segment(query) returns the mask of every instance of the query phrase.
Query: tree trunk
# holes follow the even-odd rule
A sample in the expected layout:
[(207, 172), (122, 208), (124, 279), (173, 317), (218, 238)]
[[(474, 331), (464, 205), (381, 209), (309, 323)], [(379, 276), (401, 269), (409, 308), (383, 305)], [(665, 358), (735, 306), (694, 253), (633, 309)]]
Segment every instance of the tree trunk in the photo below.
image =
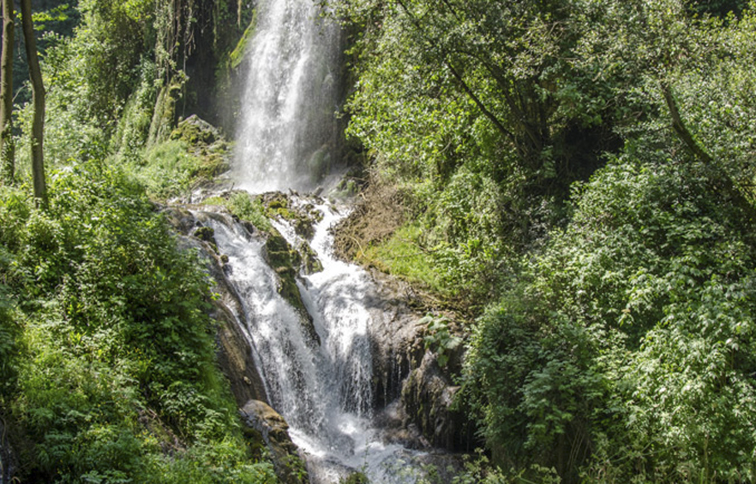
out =
[(13, 54), (15, 25), (13, 21), (14, 17), (14, 9), (13, 0), (2, 0), (3, 29), (2, 50), (0, 65), (0, 162), (3, 180), (10, 185), (13, 181), (15, 174), (14, 146), (12, 136), (13, 76)]
[(34, 117), (33, 115), (31, 152), (32, 156), (32, 170), (34, 190), (34, 196), (41, 202), (42, 206), (47, 206), (47, 195), (44, 169), (43, 146), (45, 107), (45, 92), (37, 53), (35, 37), (32, 20), (31, 5), (31, 0), (21, 0), (23, 33), (33, 92)]

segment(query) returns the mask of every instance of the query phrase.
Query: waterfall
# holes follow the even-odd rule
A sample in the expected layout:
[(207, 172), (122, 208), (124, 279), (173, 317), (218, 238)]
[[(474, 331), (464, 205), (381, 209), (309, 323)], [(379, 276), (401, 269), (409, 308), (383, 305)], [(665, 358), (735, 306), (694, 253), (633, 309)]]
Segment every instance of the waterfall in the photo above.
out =
[[(313, 208), (323, 216), (310, 240), (303, 240), (283, 218), (271, 222), (292, 248), (309, 243), (323, 269), (311, 274), (299, 274), (296, 281), (307, 316), (279, 294), (280, 276), (266, 261), (264, 236), (251, 235), (243, 225), (211, 218), (207, 223), (213, 227), (218, 251), (228, 256), (227, 277), (239, 294), (248, 328), (244, 328), (253, 343), (271, 404), (288, 421), (292, 440), (308, 455), (308, 469), (312, 483), (337, 483), (351, 472), (363, 470), (374, 483), (413, 483), (419, 475), (409, 463), (417, 454), (398, 445), (382, 443), (381, 431), (373, 426), (373, 369), (368, 300), (375, 295), (373, 283), (360, 267), (337, 260), (332, 254), (332, 238), (328, 231), (349, 209), (339, 210), (321, 199), (290, 197), (290, 204), (316, 203)], [(335, 143), (338, 88), (339, 26), (320, 17), (316, 0), (263, 0), (256, 8), (257, 27), (247, 54), (249, 68), (233, 169), (234, 185), (255, 194), (290, 189), (303, 191), (313, 188), (328, 171)]]
[(338, 140), (336, 118), (339, 90), (339, 28), (334, 21), (322, 17), (320, 8), (314, 0), (264, 0), (257, 6), (255, 33), (247, 52), (249, 68), (242, 103), (244, 112), (238, 129), (235, 168), (235, 177), (240, 187), (255, 192), (293, 188), (304, 190), (310, 189), (328, 170)]

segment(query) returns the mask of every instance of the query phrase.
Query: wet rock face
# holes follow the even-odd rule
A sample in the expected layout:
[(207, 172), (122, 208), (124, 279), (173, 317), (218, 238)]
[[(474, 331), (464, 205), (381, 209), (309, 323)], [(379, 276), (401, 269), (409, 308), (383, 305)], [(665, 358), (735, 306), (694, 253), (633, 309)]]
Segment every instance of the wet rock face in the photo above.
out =
[[(167, 219), (178, 232), (183, 235), (180, 242), (187, 247), (198, 249), (208, 271), (215, 284), (213, 290), (219, 296), (212, 301), (211, 317), (220, 323), (216, 337), (218, 352), (218, 362), (223, 372), (230, 381), (232, 391), (238, 406), (242, 406), (252, 399), (263, 401), (268, 401), (264, 383), (252, 357), (252, 350), (247, 338), (242, 329), (247, 323), (238, 319), (244, 315), (239, 297), (225, 276), (223, 255), (218, 254), (211, 228), (202, 226), (195, 216), (185, 208), (171, 207), (164, 211)], [(209, 218), (214, 214), (204, 214)]]
[(375, 271), (371, 274), (377, 281), (377, 292), (371, 312), (373, 320), (371, 335), (373, 346), (374, 384), (375, 406), (380, 409), (391, 406), (379, 416), (384, 419), (388, 438), (407, 446), (419, 448), (438, 447), (453, 451), (471, 451), (479, 444), (474, 434), (474, 427), (465, 413), (451, 408), (458, 388), (454, 383), (452, 375), (460, 372), (463, 349), (462, 345), (445, 355), (447, 360), (443, 368), (438, 365), (437, 356), (425, 348), (426, 324), (420, 321), (423, 315), (415, 307), (414, 295), (408, 285)]
[(217, 334), (217, 340), (219, 349), (218, 356), (218, 362), (222, 370), (229, 380), (232, 392), (235, 398), (237, 405), (241, 406), (247, 401), (251, 399), (267, 401), (267, 397), (265, 387), (253, 360), (250, 345), (234, 317), (222, 305), (216, 305), (217, 312), (212, 315), (215, 319), (222, 322)]
[(288, 431), (289, 427), (281, 415), (264, 402), (253, 400), (249, 400), (240, 411), (241, 415), (248, 427), (256, 432), (258, 437), (263, 441), (268, 451), (278, 477), (283, 484), (307, 484), (309, 481), (304, 463), (298, 456), (298, 450), (295, 444), (291, 441)]
[(302, 323), (312, 341), (319, 345), (320, 339), (314, 326), (312, 317), (307, 310), (296, 282), (298, 275), (297, 269), (302, 263), (301, 256), (298, 251), (294, 250), (279, 232), (273, 229), (268, 236), (265, 245), (265, 257), (278, 276), (278, 293), (295, 308), (301, 317)]
[(420, 366), (412, 371), (403, 385), (401, 400), (407, 425), (414, 424), (428, 441), (433, 446), (455, 451), (469, 451), (474, 437), (471, 424), (463, 413), (453, 408), (454, 399), (459, 387), (454, 385), (450, 378), (439, 366), (436, 358), (431, 352), (427, 352), (424, 357)]

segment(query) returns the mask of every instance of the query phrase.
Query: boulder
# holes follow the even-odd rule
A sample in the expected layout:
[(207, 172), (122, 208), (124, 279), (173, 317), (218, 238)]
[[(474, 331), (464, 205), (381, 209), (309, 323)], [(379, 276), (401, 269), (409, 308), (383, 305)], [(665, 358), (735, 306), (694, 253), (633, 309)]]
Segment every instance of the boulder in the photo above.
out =
[(282, 416), (264, 402), (256, 400), (249, 400), (240, 411), (242, 417), (249, 429), (253, 430), (261, 438), (269, 452), (269, 455), (279, 479), (283, 484), (307, 484), (309, 480), (304, 462), (299, 456), (297, 446), (292, 442), (288, 433), (288, 425)]
[(406, 420), (404, 425), (415, 425), (432, 446), (454, 451), (471, 451), (471, 445), (474, 441), (474, 429), (471, 423), (463, 413), (453, 407), (454, 398), (459, 388), (453, 384), (450, 378), (439, 366), (435, 355), (428, 350), (424, 356), (420, 366), (412, 371), (404, 383), (402, 390), (401, 402)]
[(296, 282), (298, 275), (298, 269), (302, 263), (300, 253), (293, 249), (286, 240), (277, 230), (272, 229), (266, 239), (264, 255), (268, 263), (278, 276), (278, 291), (281, 296), (292, 305), (299, 314), (304, 328), (311, 341), (319, 345), (320, 339), (314, 326), (312, 317), (307, 310)]

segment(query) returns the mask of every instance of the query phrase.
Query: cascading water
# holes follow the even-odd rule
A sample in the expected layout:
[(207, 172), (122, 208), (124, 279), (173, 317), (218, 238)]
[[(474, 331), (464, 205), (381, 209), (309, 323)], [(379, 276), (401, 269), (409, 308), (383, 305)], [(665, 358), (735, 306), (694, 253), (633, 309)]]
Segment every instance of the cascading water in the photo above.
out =
[[(207, 222), (213, 227), (218, 250), (229, 257), (227, 278), (234, 286), (241, 299), (253, 345), (257, 352), (271, 403), (288, 421), (292, 440), (307, 453), (312, 483), (335, 483), (351, 471), (362, 470), (377, 483), (414, 483), (413, 471), (405, 466), (412, 454), (398, 445), (384, 445), (371, 423), (373, 397), (371, 391), (372, 367), (369, 333), (370, 316), (366, 308), (366, 299), (372, 296), (372, 282), (359, 267), (336, 260), (331, 254), (331, 238), (327, 230), (341, 217), (327, 203), (317, 207), (325, 216), (316, 227), (312, 247), (324, 269), (301, 279), (299, 289), (320, 341), (315, 341), (308, 333), (304, 319), (277, 291), (277, 276), (265, 259), (263, 241), (251, 236), (242, 225), (211, 220)], [(303, 242), (286, 222), (273, 222), (293, 247)]]
[[(308, 329), (309, 320), (278, 293), (279, 276), (266, 262), (264, 240), (251, 235), (242, 225), (210, 219), (219, 252), (228, 255), (227, 276), (239, 294), (249, 327), (245, 329), (253, 344), (271, 405), (288, 420), (292, 440), (306, 453), (312, 483), (336, 483), (351, 471), (362, 470), (376, 483), (413, 483), (417, 474), (407, 463), (415, 454), (398, 445), (382, 444), (379, 431), (372, 427), (372, 363), (370, 333), (371, 320), (366, 301), (374, 294), (371, 280), (360, 268), (333, 258), (329, 228), (344, 215), (322, 200), (315, 209), (322, 213), (322, 221), (316, 225), (311, 245), (324, 269), (297, 279), (298, 290), (317, 336)], [(238, 136), (234, 170), (235, 185), (254, 193), (289, 189), (308, 190), (324, 173), (333, 145), (336, 111), (339, 32), (336, 25), (319, 17), (315, 0), (264, 0), (258, 5), (256, 32), (248, 52), (250, 69), (243, 101), (243, 117)], [(272, 222), (293, 248), (305, 243), (287, 222), (280, 220)], [(291, 203), (309, 203), (292, 196)]]
[(314, 0), (263, 0), (257, 8), (255, 34), (248, 51), (249, 61), (245, 92), (242, 99), (244, 111), (239, 131), (235, 171), (235, 178), (240, 187), (255, 192), (293, 188), (298, 189), (312, 189), (313, 180), (324, 175), (327, 170), (338, 139), (335, 115), (338, 108), (339, 84), (339, 26), (320, 15), (321, 11)]

